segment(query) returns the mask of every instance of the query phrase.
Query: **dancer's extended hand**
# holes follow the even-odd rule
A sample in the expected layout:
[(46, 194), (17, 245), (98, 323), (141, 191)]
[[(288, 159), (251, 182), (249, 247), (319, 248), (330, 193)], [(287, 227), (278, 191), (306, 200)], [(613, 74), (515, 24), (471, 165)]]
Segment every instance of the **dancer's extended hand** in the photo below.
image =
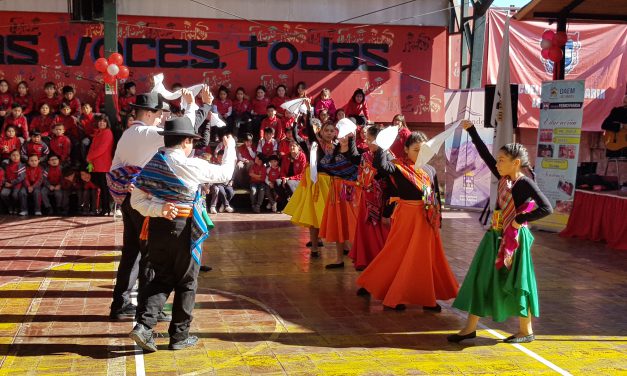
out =
[(210, 90), (209, 86), (205, 85), (201, 91), (200, 93), (202, 102), (206, 104), (211, 104), (213, 101), (213, 96)]
[(171, 203), (165, 203), (162, 208), (161, 216), (165, 218), (171, 220), (175, 219), (178, 213), (178, 209), (176, 208), (175, 204)]
[(182, 98), (186, 103), (190, 104), (194, 103), (194, 96), (192, 92), (192, 91), (189, 90), (184, 88), (181, 92), (182, 92)]

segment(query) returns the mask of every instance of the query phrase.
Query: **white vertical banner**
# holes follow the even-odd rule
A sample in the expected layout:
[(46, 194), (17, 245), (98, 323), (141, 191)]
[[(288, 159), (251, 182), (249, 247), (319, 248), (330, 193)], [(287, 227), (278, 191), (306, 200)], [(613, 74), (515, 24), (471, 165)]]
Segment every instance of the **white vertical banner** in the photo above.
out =
[[(493, 143), (493, 153), (495, 156), (499, 149), (506, 144), (513, 142), (513, 131), (511, 94), (510, 77), (509, 29), (510, 23), (510, 17), (507, 17), (504, 25), (503, 36), (503, 42), (500, 49), (498, 65), (498, 73), (491, 116), (489, 123), (495, 128), (495, 135)], [(493, 211), (496, 206), (498, 179), (492, 175), (491, 182), (490, 207)]]
[(538, 134), (538, 145), (536, 163), (536, 180), (540, 189), (548, 198), (554, 209), (554, 214), (533, 223), (537, 227), (552, 231), (560, 231), (565, 228), (572, 208), (575, 190), (577, 168), (582, 124), (585, 87), (583, 80), (563, 80), (542, 82), (540, 120)]

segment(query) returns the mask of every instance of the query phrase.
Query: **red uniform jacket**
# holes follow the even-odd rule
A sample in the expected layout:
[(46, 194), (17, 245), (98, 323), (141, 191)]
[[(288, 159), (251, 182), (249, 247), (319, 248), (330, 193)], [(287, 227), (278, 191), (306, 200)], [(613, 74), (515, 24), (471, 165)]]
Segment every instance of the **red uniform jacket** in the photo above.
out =
[(369, 118), (369, 114), (367, 105), (365, 101), (363, 101), (359, 104), (355, 102), (352, 100), (350, 100), (344, 109), (345, 112), (347, 117), (364, 115), (367, 119)]
[(276, 141), (274, 138), (269, 141), (271, 142), (267, 142), (263, 137), (259, 142), (257, 149), (257, 153), (259, 154), (263, 154), (265, 156), (269, 156), (275, 154), (278, 146)]
[(62, 103), (56, 95), (51, 98), (48, 97), (44, 94), (37, 102), (37, 109), (38, 109), (45, 103), (49, 105), (51, 115), (52, 114), (57, 113), (59, 109), (59, 105)]
[(57, 123), (63, 123), (65, 127), (65, 135), (70, 138), (73, 142), (77, 142), (79, 139), (78, 119), (71, 115), (67, 116), (63, 115), (57, 115), (54, 122)]
[[(291, 180), (301, 180), (302, 176), (306, 166), (307, 160), (305, 155), (301, 150), (296, 158), (292, 158), (291, 154), (284, 155), (281, 162), (281, 177), (289, 178)], [(289, 175), (290, 165), (292, 165), (293, 173), (292, 177)]]
[(280, 97), (276, 96), (272, 98), (271, 103), (272, 104), (276, 107), (276, 110), (278, 114), (285, 115), (285, 109), (280, 106), (288, 100), (288, 98), (286, 97)]
[(334, 102), (332, 98), (329, 98), (324, 100), (320, 99), (316, 101), (315, 106), (315, 116), (318, 116), (320, 111), (324, 109), (326, 109), (331, 118), (333, 119), (335, 118), (336, 108)]
[(94, 121), (94, 113), (89, 113), (91, 114), (81, 114), (79, 121), (81, 127), (85, 135), (91, 138), (93, 135), (96, 129), (96, 125)]
[(47, 171), (44, 172), (44, 182), (45, 186), (55, 186), (61, 184), (61, 183), (63, 179), (62, 171), (60, 166), (54, 166), (56, 167), (49, 166)]
[(34, 167), (27, 166), (25, 174), (24, 185), (27, 187), (35, 187), (33, 188), (41, 187), (43, 182), (44, 172), (40, 166)]
[[(78, 118), (81, 114), (81, 104), (80, 100), (76, 97), (74, 97), (69, 103), (71, 110), (72, 110), (70, 115), (74, 116)], [(64, 99), (63, 97), (63, 101), (67, 102), (68, 101)]]
[(6, 117), (2, 128), (1, 133), (4, 134), (7, 127), (11, 125), (15, 127), (16, 129), (17, 136), (21, 136), (25, 139), (29, 139), (28, 122), (25, 116), (21, 115), (17, 118), (15, 118), (11, 115)]
[(27, 159), (31, 155), (37, 155), (40, 159), (44, 159), (48, 156), (49, 152), (49, 147), (45, 143), (41, 142), (42, 143), (36, 143), (32, 141), (23, 144), (21, 150), (21, 155), (23, 159)]
[(266, 173), (266, 183), (271, 183), (269, 182), (275, 183), (277, 179), (281, 179), (281, 170), (279, 166), (275, 167), (277, 168), (268, 167)]
[(270, 103), (270, 102), (269, 98), (265, 97), (264, 98), (260, 100), (256, 98), (252, 99), (251, 104), (251, 110), (254, 111), (255, 115), (265, 115), (267, 112), (267, 107)]
[(15, 163), (11, 162), (5, 167), (6, 175), (6, 182), (12, 183), (14, 189), (20, 189), (24, 180), (25, 176), (25, 165), (19, 162)]
[(278, 153), (279, 157), (281, 158), (286, 155), (290, 153), (290, 145), (292, 141), (287, 139), (288, 138), (283, 138), (280, 142), (279, 140)]
[(232, 111), (233, 104), (231, 100), (227, 98), (226, 100), (222, 101), (218, 99), (215, 99), (213, 103), (216, 107), (219, 115), (223, 117), (224, 118), (226, 118), (231, 115), (229, 113), (229, 109), (231, 109)]
[[(10, 138), (9, 138), (5, 136), (1, 138), (0, 139), (0, 151), (2, 159), (6, 159), (10, 157), (11, 152), (15, 150), (20, 150), (21, 152), (21, 143), (18, 137), (17, 136)], [(5, 145), (8, 149), (5, 153), (4, 149)]]
[(77, 181), (76, 176), (76, 174), (73, 179), (69, 179), (66, 177), (63, 178), (61, 184), (63, 190), (70, 191), (75, 191), (81, 188), (81, 184)]
[(23, 110), (23, 115), (29, 115), (33, 110), (34, 106), (34, 102), (31, 95), (26, 95), (24, 96), (16, 95), (13, 100), (14, 103), (19, 103)]
[[(253, 164), (249, 171), (249, 174), (251, 183), (261, 183), (265, 182), (266, 174), (266, 169), (264, 165), (259, 165), (255, 163), (256, 164)], [(253, 178), (252, 174), (260, 175), (260, 178), (254, 177)]]
[(119, 97), (118, 101), (119, 111), (128, 114), (132, 109), (131, 104), (135, 104), (136, 102), (136, 95), (133, 95), (129, 96)]
[(241, 115), (247, 112), (250, 112), (251, 108), (251, 104), (248, 100), (244, 99), (242, 102), (234, 101), (232, 102), (233, 112), (236, 115)]
[(84, 190), (98, 190), (99, 188), (98, 186), (94, 184), (91, 180), (87, 182), (81, 180), (79, 184), (81, 189)]
[(269, 127), (274, 129), (274, 137), (277, 141), (283, 138), (283, 125), (281, 119), (275, 116), (275, 117), (271, 119), (267, 117), (261, 122), (259, 139), (263, 138), (264, 130)]
[(38, 115), (32, 119), (31, 123), (29, 127), (30, 132), (37, 130), (41, 133), (42, 137), (46, 137), (49, 136), (51, 129), (55, 119), (55, 115), (48, 115), (44, 117), (42, 115)]
[(243, 144), (238, 147), (238, 152), (239, 156), (238, 160), (246, 160), (251, 162), (255, 162), (254, 161), (256, 154), (255, 149), (253, 144), (252, 149), (253, 150), (248, 149), (245, 144)]
[(71, 140), (67, 136), (63, 135), (58, 137), (56, 136), (52, 136), (49, 144), (52, 152), (59, 157), (60, 161), (63, 162), (69, 159), (70, 154), (71, 150)]
[(0, 93), (0, 109), (2, 109), (8, 112), (10, 112), (12, 103), (13, 101), (13, 96), (8, 92), (4, 93)]
[(112, 161), (114, 140), (112, 131), (109, 129), (104, 129), (102, 130), (98, 129), (94, 134), (93, 140), (85, 159), (93, 164), (93, 172), (107, 172), (111, 169)]

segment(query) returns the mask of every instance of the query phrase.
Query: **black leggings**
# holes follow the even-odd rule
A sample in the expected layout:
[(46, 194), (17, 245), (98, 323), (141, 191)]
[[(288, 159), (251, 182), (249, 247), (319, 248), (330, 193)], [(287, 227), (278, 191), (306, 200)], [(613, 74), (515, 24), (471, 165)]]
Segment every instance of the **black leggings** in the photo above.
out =
[(99, 206), (102, 213), (110, 213), (111, 210), (110, 205), (110, 195), (107, 184), (106, 177), (106, 172), (92, 172), (91, 174), (94, 184), (100, 188), (100, 204)]

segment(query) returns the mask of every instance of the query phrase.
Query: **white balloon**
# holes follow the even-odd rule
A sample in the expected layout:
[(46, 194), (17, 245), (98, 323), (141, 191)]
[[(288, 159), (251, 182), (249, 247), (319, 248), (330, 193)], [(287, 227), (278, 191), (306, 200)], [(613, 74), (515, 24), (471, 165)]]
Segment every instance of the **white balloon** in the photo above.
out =
[(552, 46), (552, 42), (548, 40), (544, 39), (542, 39), (541, 44), (541, 49), (547, 49), (551, 47)]
[(116, 76), (117, 75), (119, 71), (119, 67), (115, 64), (109, 64), (107, 68), (107, 72), (112, 76)]

